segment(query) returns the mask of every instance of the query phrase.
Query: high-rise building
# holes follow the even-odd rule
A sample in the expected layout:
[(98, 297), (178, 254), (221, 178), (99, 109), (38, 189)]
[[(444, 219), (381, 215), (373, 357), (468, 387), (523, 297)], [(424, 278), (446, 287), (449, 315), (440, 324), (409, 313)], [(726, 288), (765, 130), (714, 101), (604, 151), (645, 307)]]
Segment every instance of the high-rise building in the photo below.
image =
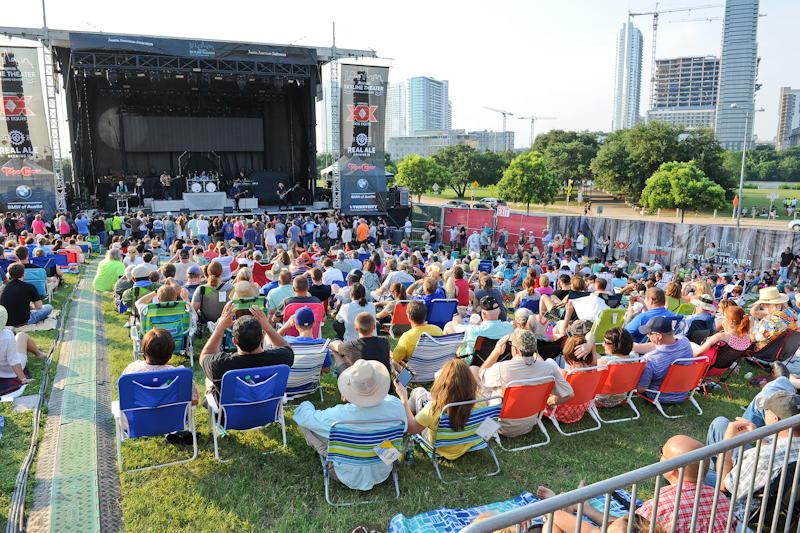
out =
[(417, 131), (446, 130), (451, 129), (451, 113), (448, 86), (448, 81), (443, 81), (428, 77), (415, 77), (406, 81), (406, 113), (407, 135), (414, 135)]
[(386, 128), (385, 137), (388, 147), (388, 139), (394, 137), (399, 137), (406, 136), (408, 132), (407, 127), (406, 113), (407, 109), (407, 99), (406, 82), (391, 84), (387, 92), (386, 106)]
[(469, 135), (475, 136), (478, 141), (478, 151), (483, 152), (489, 150), (496, 152), (502, 152), (506, 150), (513, 150), (514, 146), (514, 131), (505, 131), (505, 137), (503, 132), (489, 131), (479, 131), (469, 132)]
[(654, 106), (647, 112), (647, 121), (660, 120), (676, 125), (681, 124), (690, 129), (703, 126), (714, 130), (718, 89), (720, 60), (713, 56), (704, 57), (683, 57), (656, 61)]
[(323, 102), (322, 100), (323, 110), (322, 119), (323, 121), (321, 130), (322, 136), (321, 141), (317, 149), (321, 153), (333, 153), (332, 138), (332, 118), (331, 101), (333, 90), (332, 82), (328, 81), (323, 88)]
[(614, 100), (614, 112), (612, 122), (612, 131), (633, 127), (641, 118), (639, 114), (640, 106), (642, 68), (643, 42), (642, 33), (630, 22), (626, 22), (617, 35), (616, 70)]
[(800, 89), (792, 89), (789, 87), (782, 87), (780, 91), (779, 108), (779, 122), (776, 143), (776, 150), (781, 150), (792, 146), (791, 141), (792, 131), (800, 127)]
[(429, 157), (433, 155), (439, 150), (448, 146), (463, 144), (477, 149), (479, 144), (475, 135), (465, 133), (464, 128), (454, 130), (433, 130), (429, 131), (421, 130), (413, 135), (389, 138), (387, 142), (387, 149), (396, 162), (410, 154), (417, 154), (424, 157)]
[[(723, 29), (719, 87), (719, 95), (717, 103), (715, 132), (718, 138), (725, 148), (737, 151), (742, 151), (746, 137), (749, 149), (751, 145), (754, 116), (747, 123), (747, 131), (745, 131), (746, 117), (742, 111), (749, 113), (754, 112), (758, 56), (757, 32), (759, 11), (759, 0), (726, 0)], [(731, 108), (731, 104), (737, 104), (739, 109)]]

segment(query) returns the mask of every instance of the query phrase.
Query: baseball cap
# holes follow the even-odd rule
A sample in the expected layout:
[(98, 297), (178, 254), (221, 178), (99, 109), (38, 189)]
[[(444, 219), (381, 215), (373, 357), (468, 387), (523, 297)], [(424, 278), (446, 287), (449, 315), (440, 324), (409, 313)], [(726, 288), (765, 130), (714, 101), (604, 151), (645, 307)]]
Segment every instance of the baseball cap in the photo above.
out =
[(188, 249), (184, 248), (182, 248), (179, 253), (180, 258), (183, 259), (187, 259), (190, 257), (190, 253)]
[(672, 325), (673, 319), (666, 317), (657, 317), (659, 316), (651, 318), (645, 325), (639, 327), (639, 333), (647, 335), (652, 332), (657, 333), (670, 333), (674, 330)]
[(501, 271), (495, 274), (495, 276), (496, 278), (505, 279), (505, 276), (503, 272)]
[(762, 409), (767, 409), (773, 412), (779, 419), (784, 420), (800, 413), (800, 409), (798, 409), (797, 402), (795, 398), (795, 394), (789, 391), (780, 390), (765, 398), (759, 398), (756, 402), (756, 406)]
[(191, 274), (199, 276), (202, 275), (202, 271), (200, 267), (197, 265), (192, 265), (188, 268), (187, 273), (187, 275), (191, 275)]
[(116, 243), (112, 243), (111, 248), (114, 249), (121, 249), (121, 244), (118, 242), (114, 242)]
[(523, 356), (534, 356), (537, 352), (537, 341), (535, 335), (530, 331), (526, 329), (517, 329), (511, 336), (511, 344), (518, 349)]
[(295, 314), (295, 321), (298, 326), (305, 327), (311, 326), (315, 323), (315, 319), (313, 311), (310, 308), (306, 307), (298, 310)]
[(483, 297), (480, 301), (480, 306), (482, 310), (487, 311), (498, 309), (500, 305), (495, 297), (490, 295), (488, 295)]

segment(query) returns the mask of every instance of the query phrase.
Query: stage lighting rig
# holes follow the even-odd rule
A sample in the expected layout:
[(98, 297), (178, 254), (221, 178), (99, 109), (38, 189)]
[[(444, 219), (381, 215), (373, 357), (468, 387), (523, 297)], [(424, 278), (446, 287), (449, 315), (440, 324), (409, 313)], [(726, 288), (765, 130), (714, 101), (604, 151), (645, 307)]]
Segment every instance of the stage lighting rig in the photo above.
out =
[(150, 74), (149, 79), (150, 77), (150, 82), (154, 85), (158, 85), (160, 81), (160, 77), (158, 72), (153, 70)]
[(106, 72), (106, 76), (109, 83), (109, 84), (114, 85), (118, 83), (119, 79), (118, 74), (116, 70), (110, 70)]
[(247, 83), (247, 79), (246, 76), (242, 75), (238, 75), (237, 78), (237, 85), (240, 90), (244, 90), (245, 87)]
[(197, 84), (197, 75), (193, 72), (192, 72), (187, 75), (187, 80), (190, 86), (196, 86)]
[(211, 87), (211, 77), (209, 73), (203, 73), (202, 76), (202, 84), (207, 87)]
[(133, 75), (131, 71), (130, 70), (126, 70), (124, 74), (124, 77), (126, 81), (130, 81), (132, 79)]
[(282, 90), (283, 86), (283, 78), (279, 77), (276, 77), (274, 81), (275, 89), (279, 91)]
[(169, 81), (171, 78), (171, 72), (167, 71), (164, 71), (163, 76), (164, 81)]

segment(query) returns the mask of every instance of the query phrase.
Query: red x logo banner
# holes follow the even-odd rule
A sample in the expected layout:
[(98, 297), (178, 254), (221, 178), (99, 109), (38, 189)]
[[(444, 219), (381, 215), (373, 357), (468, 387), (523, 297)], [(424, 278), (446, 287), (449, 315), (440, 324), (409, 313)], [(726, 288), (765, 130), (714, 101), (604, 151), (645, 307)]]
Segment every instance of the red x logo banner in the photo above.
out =
[(617, 250), (628, 250), (629, 248), (629, 244), (631, 243), (625, 242), (614, 241), (614, 249)]
[(27, 104), (32, 97), (30, 96), (17, 97), (11, 96), (4, 96), (2, 99), (2, 110), (0, 110), (0, 114), (3, 114), (7, 116), (34, 116), (34, 114), (31, 110), (27, 108)]
[(347, 120), (348, 122), (352, 121), (365, 122), (378, 122), (374, 115), (375, 111), (377, 110), (378, 106), (357, 105), (359, 106), (351, 105), (347, 105), (347, 106), (351, 113)]

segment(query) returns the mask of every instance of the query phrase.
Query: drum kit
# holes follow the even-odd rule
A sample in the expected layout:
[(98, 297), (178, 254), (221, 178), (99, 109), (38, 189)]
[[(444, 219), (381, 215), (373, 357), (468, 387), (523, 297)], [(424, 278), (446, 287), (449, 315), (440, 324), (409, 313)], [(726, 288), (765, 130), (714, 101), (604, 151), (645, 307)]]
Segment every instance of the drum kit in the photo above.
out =
[(201, 176), (196, 173), (186, 177), (186, 190), (195, 193), (201, 193), (203, 192), (212, 193), (220, 191), (220, 177), (218, 173), (213, 172), (205, 175), (206, 176)]

